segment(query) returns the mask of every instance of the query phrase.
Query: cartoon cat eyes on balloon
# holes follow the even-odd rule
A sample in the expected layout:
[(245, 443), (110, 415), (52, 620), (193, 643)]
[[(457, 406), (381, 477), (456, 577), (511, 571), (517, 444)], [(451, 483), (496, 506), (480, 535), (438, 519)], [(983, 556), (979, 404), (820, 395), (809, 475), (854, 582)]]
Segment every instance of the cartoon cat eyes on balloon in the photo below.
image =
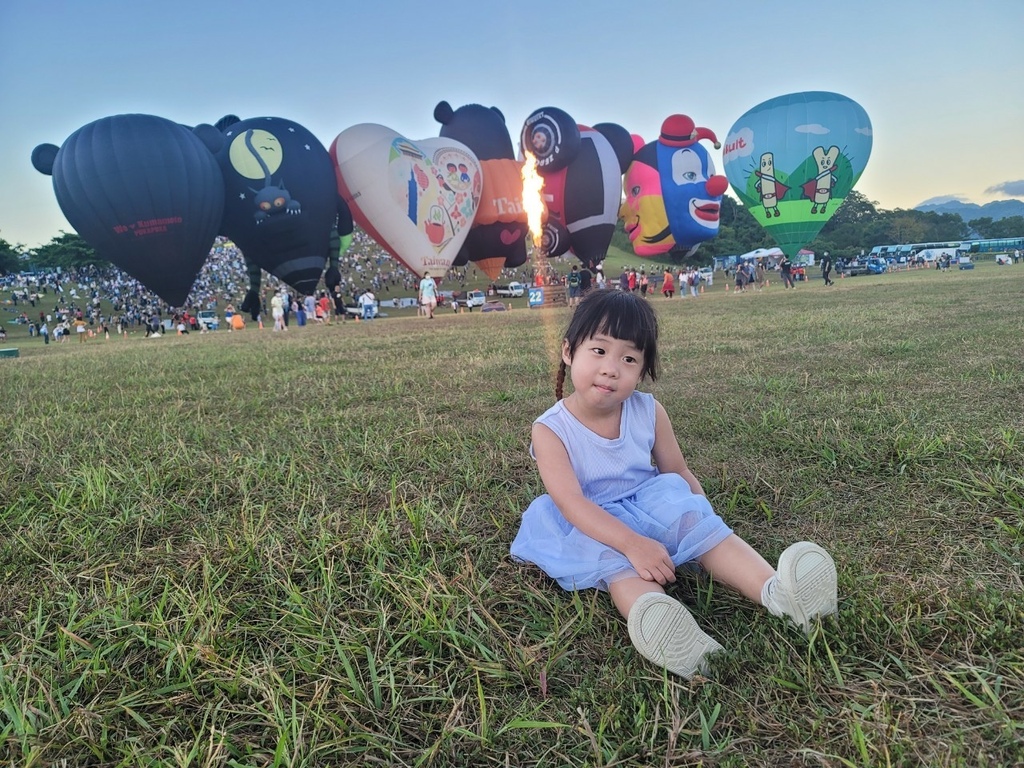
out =
[(46, 143), (34, 149), (31, 162), (38, 171), (51, 176), (59, 206), (73, 228), (101, 257), (111, 261), (173, 306), (183, 305), (218, 233), (229, 238), (240, 248), (249, 266), (250, 286), (242, 309), (258, 312), (260, 270), (268, 271), (303, 294), (312, 294), (323, 276), (329, 288), (339, 280), (338, 259), (352, 237), (352, 219), (347, 207), (337, 194), (333, 165), (325, 148), (308, 130), (291, 121), (266, 116), (243, 121), (228, 115), (214, 126), (203, 124), (192, 129), (154, 115), (127, 114), (102, 118), (78, 129), (59, 147)]

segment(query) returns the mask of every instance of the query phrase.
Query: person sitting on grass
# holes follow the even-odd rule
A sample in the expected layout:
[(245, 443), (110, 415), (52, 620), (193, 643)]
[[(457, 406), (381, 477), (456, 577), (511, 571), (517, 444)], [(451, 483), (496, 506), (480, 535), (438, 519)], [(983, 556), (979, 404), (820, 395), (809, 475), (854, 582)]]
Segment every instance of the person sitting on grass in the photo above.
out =
[[(606, 591), (626, 621), (631, 641), (643, 657), (686, 679), (707, 671), (707, 657), (723, 648), (700, 628), (684, 604), (665, 594), (664, 586), (676, 580), (676, 568), (694, 561), (716, 581), (729, 586), (777, 617), (787, 617), (809, 633), (813, 619), (837, 612), (837, 578), (835, 564), (827, 551), (810, 542), (795, 543), (782, 553), (776, 570), (715, 513), (682, 453), (665, 408), (650, 394), (635, 390), (648, 377), (655, 382), (658, 373), (657, 318), (649, 303), (631, 292), (594, 291), (580, 301), (563, 339), (555, 392), (557, 402), (533, 423), (531, 450), (547, 493), (534, 500), (525, 512), (510, 552), (516, 561), (534, 563), (568, 591), (595, 588)], [(574, 391), (563, 399), (563, 384), (568, 367)]]

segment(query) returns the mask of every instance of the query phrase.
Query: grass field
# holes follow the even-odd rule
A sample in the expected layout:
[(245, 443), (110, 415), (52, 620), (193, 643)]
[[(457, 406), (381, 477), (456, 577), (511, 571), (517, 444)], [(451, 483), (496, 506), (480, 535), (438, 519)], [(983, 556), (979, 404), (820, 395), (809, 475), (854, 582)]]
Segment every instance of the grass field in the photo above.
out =
[(19, 359), (0, 359), (0, 764), (14, 766), (526, 766), (1008, 766), (1024, 761), (1024, 327), (1020, 311), (1024, 269), (983, 264), (970, 273), (909, 272), (733, 296), (719, 286), (697, 300), (653, 300), (662, 321), (663, 376), (651, 389), (666, 406), (686, 456), (720, 514), (772, 562), (791, 541), (814, 539), (832, 552), (839, 568), (840, 612), (809, 637), (700, 577), (683, 574), (671, 591), (691, 606), (699, 624), (727, 648), (705, 680), (666, 678), (631, 649), (624, 623), (603, 593), (564, 593), (536, 569), (511, 562), (507, 553), (523, 509), (542, 489), (527, 451), (531, 421), (553, 402), (554, 355), (568, 309), (400, 318), (318, 327), (52, 344), (17, 339)]

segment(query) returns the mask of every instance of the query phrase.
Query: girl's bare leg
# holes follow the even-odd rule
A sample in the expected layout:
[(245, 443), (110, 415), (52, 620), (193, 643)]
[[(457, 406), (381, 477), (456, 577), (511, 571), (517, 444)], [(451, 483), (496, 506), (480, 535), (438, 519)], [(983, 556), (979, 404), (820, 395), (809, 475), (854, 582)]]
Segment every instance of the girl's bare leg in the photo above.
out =
[(609, 592), (616, 607), (624, 618), (628, 618), (629, 611), (639, 596), (649, 591), (664, 594), (664, 589), (657, 583), (642, 579), (637, 575), (624, 578), (609, 583)]
[(659, 584), (643, 580), (637, 575), (628, 572), (609, 584), (609, 591), (616, 606), (626, 619), (631, 641), (639, 653), (649, 660), (689, 680), (697, 674), (708, 674), (707, 657), (716, 652), (722, 650), (722, 646), (700, 629), (687, 609), (680, 602), (666, 595)]
[(756, 604), (761, 605), (762, 589), (767, 581), (775, 575), (775, 571), (761, 555), (735, 533), (726, 539), (700, 558), (698, 562), (716, 581), (726, 584)]

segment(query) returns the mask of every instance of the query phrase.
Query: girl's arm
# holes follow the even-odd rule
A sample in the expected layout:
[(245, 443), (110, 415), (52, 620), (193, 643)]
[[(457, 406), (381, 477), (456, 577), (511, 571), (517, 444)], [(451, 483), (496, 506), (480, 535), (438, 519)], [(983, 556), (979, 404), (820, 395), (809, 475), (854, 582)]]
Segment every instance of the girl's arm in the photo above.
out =
[(566, 520), (583, 533), (617, 550), (627, 557), (634, 569), (643, 579), (663, 584), (675, 580), (675, 566), (661, 543), (637, 533), (585, 496), (573, 469), (564, 444), (550, 428), (541, 424), (534, 424), (532, 432), (533, 448), (541, 478), (547, 491)]
[(701, 485), (688, 466), (675, 435), (669, 416), (661, 403), (656, 401), (655, 406), (656, 413), (655, 440), (653, 451), (653, 457), (660, 473), (674, 472), (682, 476), (689, 485), (693, 494), (706, 495)]

